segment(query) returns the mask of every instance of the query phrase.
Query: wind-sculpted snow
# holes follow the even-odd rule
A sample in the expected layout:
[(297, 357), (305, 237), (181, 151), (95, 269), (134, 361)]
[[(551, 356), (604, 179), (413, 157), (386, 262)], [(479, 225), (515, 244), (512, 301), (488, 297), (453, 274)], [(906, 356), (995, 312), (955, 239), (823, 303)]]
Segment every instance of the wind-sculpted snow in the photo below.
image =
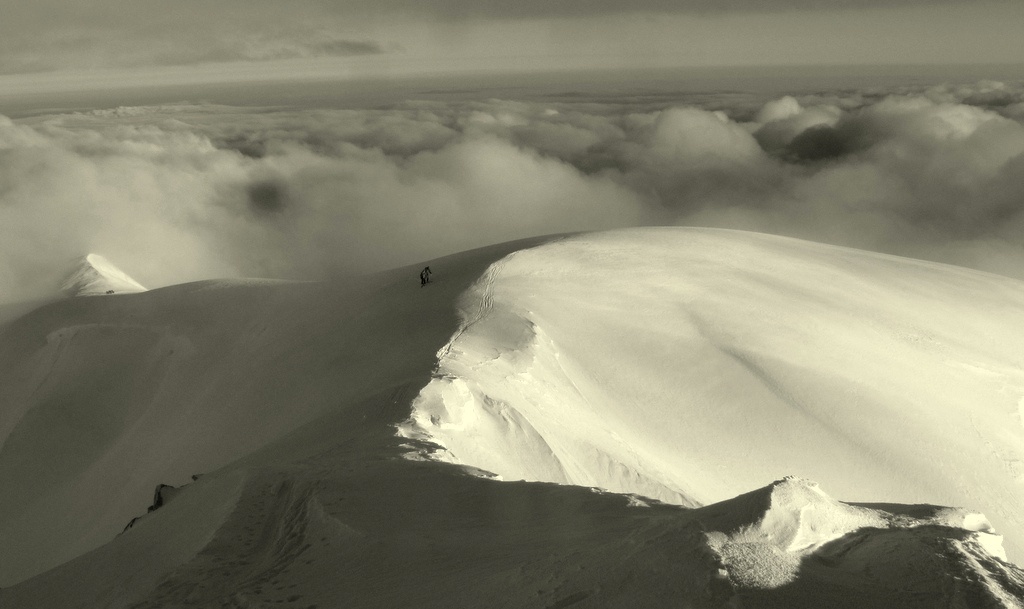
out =
[(0, 492), (0, 586), (15, 582), (105, 543), (146, 508), (158, 483), (181, 485), (193, 475), (222, 467), (318, 417), (348, 407), (353, 400), (428, 374), (435, 352), (456, 322), (448, 304), (493, 261), (517, 247), (511, 243), (457, 257), (428, 295), (420, 292), (415, 270), (406, 269), (329, 284), (264, 281), (203, 282), (110, 297), (72, 298), (46, 305), (0, 328)]
[[(757, 490), (697, 511), (697, 517), (708, 534), (708, 543), (719, 558), (745, 607), (994, 607), (1018, 608), (1024, 595), (1024, 572), (1004, 561), (999, 541), (982, 514), (932, 506), (884, 506), (865, 507), (835, 501), (811, 481), (787, 478)], [(935, 579), (928, 571), (941, 562), (949, 578)]]
[(460, 330), (440, 352), (440, 362), (434, 379), (414, 402), (414, 420), (399, 430), (407, 437), (426, 438), (446, 448), (437, 456), (447, 461), (468, 464), (495, 472), (507, 479), (537, 480), (599, 487), (623, 493), (634, 493), (677, 504), (698, 505), (679, 486), (660, 470), (658, 455), (646, 454), (642, 443), (630, 443), (618, 435), (616, 421), (602, 418), (576, 383), (571, 372), (562, 366), (558, 345), (547, 335), (542, 325), (532, 320), (530, 313), (499, 295), (495, 301), (495, 284), (523, 252), (518, 252), (491, 267), (462, 299), (464, 321)]
[(787, 473), (815, 479), (847, 498), (973, 506), (984, 510), (1007, 537), (1012, 557), (1024, 548), (1024, 431), (1017, 406), (1024, 395), (1024, 286), (1018, 281), (959, 268), (750, 233), (703, 230), (642, 229), (576, 237), (517, 253), (495, 265), (462, 299), (463, 326), (441, 352), (436, 376), (416, 401), (407, 435), (430, 438), (444, 448), (437, 457), (493, 471), (504, 478), (576, 483), (641, 494), (684, 505), (722, 500)]
[(61, 291), (69, 296), (92, 295), (118, 293), (144, 292), (146, 288), (119, 269), (105, 258), (97, 254), (89, 254), (81, 259), (76, 266), (65, 278), (61, 286)]
[[(1023, 427), (1015, 420), (1020, 384), (1011, 369), (1019, 340), (1021, 285), (1011, 280), (964, 270), (747, 233), (666, 228), (504, 244), (432, 261), (433, 281), (421, 288), (414, 267), (327, 284), (256, 281), (206, 282), (109, 297), (63, 299), (0, 327), (0, 607), (31, 609), (204, 607), (323, 609), (331, 607), (526, 608), (680, 607), (1021, 608), (1024, 573), (1004, 558), (1002, 533), (1013, 555), (1020, 485), (1010, 477)], [(158, 483), (177, 487), (146, 513)]]

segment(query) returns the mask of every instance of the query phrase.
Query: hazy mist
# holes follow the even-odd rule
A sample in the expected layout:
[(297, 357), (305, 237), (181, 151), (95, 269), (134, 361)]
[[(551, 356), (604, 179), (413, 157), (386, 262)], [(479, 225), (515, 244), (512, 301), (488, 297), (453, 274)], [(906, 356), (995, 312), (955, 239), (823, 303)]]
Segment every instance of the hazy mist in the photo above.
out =
[(415, 263), (463, 249), (530, 235), (653, 224), (701, 225), (761, 231), (963, 265), (1024, 278), (1024, 87), (984, 81), (971, 86), (943, 86), (915, 91), (848, 90), (781, 97), (754, 105), (739, 96), (707, 95), (702, 103), (656, 107), (623, 99), (444, 101), (410, 101), (373, 109), (274, 109), (195, 104), (135, 107), (0, 120), (0, 287), (3, 302), (49, 294), (73, 257), (98, 251), (149, 287), (210, 277), (249, 276), (313, 279)]

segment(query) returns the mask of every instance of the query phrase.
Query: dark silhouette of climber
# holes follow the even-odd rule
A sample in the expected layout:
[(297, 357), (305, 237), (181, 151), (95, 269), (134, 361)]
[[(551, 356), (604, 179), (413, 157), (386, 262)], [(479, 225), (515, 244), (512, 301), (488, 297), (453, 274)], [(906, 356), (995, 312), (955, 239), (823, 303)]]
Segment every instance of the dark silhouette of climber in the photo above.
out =
[(432, 272), (429, 266), (427, 266), (420, 272), (421, 287), (425, 286), (426, 284), (430, 282), (430, 276)]

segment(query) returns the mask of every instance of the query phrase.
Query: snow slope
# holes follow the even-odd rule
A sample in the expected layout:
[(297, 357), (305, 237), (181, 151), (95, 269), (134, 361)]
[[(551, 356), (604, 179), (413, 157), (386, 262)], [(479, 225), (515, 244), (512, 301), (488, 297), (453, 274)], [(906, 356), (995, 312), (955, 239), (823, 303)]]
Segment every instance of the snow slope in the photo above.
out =
[(318, 417), (348, 408), (353, 401), (396, 387), (427, 382), (436, 351), (458, 323), (451, 303), (494, 261), (522, 244), (507, 244), (454, 258), (443, 280), (421, 293), (416, 270), (406, 269), (329, 284), (256, 281), (193, 283), (111, 298), (71, 298), (44, 306), (0, 329), (0, 520), (0, 587), (45, 570), (106, 542), (149, 505), (157, 483), (184, 484), (193, 475), (222, 467)]
[[(561, 607), (930, 607), (1023, 606), (1024, 572), (1002, 560), (1001, 532), (1012, 553), (1020, 543), (1020, 424), (1019, 332), (1024, 290), (1019, 282), (975, 272), (755, 234), (693, 229), (646, 229), (505, 244), (431, 261), (435, 283), (420, 289), (416, 267), (331, 283), (201, 282), (112, 298), (74, 298), (47, 304), (0, 329), (0, 607)], [(145, 514), (158, 483), (185, 485), (154, 512)], [(806, 478), (815, 479), (836, 496), (868, 503), (839, 503)]]
[(1005, 535), (1012, 556), (1024, 555), (1024, 337), (1024, 285), (1019, 281), (954, 267), (752, 233), (710, 230), (641, 229), (587, 235), (516, 253), (497, 264), (462, 298), (463, 327), (441, 351), (437, 375), (417, 400), (407, 435), (431, 439), (446, 448), (439, 457), (488, 469), (508, 479), (541, 480), (599, 486), (685, 504), (718, 502), (787, 474), (810, 478), (848, 499), (981, 507)]
[(145, 291), (147, 289), (100, 255), (93, 252), (76, 261), (75, 266), (64, 279), (61, 285), (61, 291), (69, 296), (94, 295), (113, 293), (132, 293)]

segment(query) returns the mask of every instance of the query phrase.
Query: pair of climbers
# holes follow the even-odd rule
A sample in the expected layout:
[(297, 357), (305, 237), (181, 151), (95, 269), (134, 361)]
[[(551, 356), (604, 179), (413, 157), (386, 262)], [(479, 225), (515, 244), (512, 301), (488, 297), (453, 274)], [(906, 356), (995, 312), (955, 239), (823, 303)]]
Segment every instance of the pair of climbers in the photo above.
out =
[(430, 276), (432, 272), (429, 266), (427, 266), (420, 272), (421, 287), (425, 286), (426, 284), (430, 282)]

